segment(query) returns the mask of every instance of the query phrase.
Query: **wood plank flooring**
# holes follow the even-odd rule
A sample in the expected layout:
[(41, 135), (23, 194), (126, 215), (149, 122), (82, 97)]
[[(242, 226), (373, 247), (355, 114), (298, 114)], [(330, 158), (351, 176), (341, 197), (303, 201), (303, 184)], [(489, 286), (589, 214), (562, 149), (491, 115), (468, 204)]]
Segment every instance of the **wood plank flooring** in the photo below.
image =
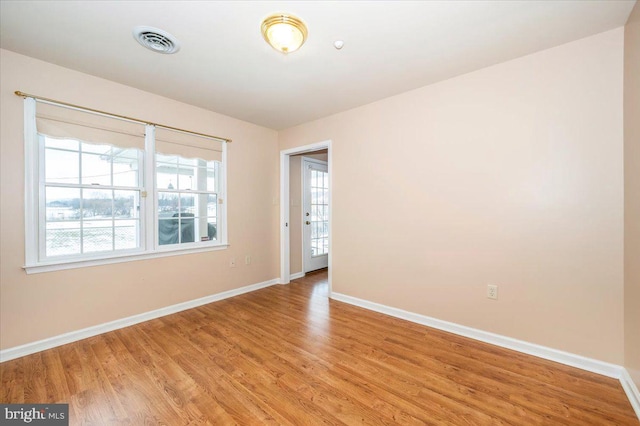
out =
[(276, 286), (168, 316), (0, 364), (1, 403), (69, 403), (71, 424), (119, 425), (232, 425), (277, 424), (292, 425), (339, 424), (487, 425), (492, 424), (536, 425), (640, 425), (618, 381), (329, 300), (326, 270), (310, 274), (285, 286)]

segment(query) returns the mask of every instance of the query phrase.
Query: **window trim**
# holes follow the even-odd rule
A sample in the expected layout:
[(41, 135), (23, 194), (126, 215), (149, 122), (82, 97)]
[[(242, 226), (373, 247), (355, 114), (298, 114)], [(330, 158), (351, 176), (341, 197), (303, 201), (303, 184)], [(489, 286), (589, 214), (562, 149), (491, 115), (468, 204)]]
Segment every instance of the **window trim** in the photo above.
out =
[(121, 252), (116, 256), (89, 258), (51, 262), (42, 262), (36, 265), (27, 265), (22, 267), (27, 274), (31, 274), (64, 270), (103, 265), (129, 262), (190, 254), (214, 251), (223, 250), (232, 246), (229, 244), (221, 244), (212, 246), (193, 248), (182, 248), (169, 251), (143, 252), (123, 253)]
[(44, 164), (36, 122), (36, 109), (37, 101), (27, 96), (24, 100), (24, 116), (25, 194), (24, 202), (25, 214), (25, 264), (23, 268), (28, 274), (86, 267), (212, 251), (225, 249), (230, 246), (227, 239), (227, 159), (227, 142), (223, 141), (221, 163), (218, 168), (219, 190), (218, 189), (217, 237), (214, 241), (160, 246), (158, 239), (158, 217), (157, 210), (158, 192), (156, 186), (155, 136), (155, 125), (145, 123), (145, 149), (143, 157), (143, 165), (140, 204), (141, 209), (140, 220), (140, 248), (98, 253), (94, 255), (66, 256), (55, 259), (42, 259), (41, 254), (41, 221), (42, 199), (41, 187), (44, 180)]

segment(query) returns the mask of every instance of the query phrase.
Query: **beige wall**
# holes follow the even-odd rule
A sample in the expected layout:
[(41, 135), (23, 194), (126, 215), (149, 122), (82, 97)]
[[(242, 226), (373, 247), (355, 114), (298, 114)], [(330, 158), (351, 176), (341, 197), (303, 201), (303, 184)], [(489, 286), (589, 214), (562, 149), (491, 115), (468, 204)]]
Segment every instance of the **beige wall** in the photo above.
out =
[(631, 375), (637, 387), (640, 388), (640, 3), (636, 3), (625, 29), (624, 70), (624, 165), (625, 203), (625, 285), (624, 289), (625, 307), (625, 366)]
[[(0, 58), (1, 91), (0, 96), (1, 217), (0, 272), (0, 348), (4, 349), (71, 331), (278, 277), (278, 157), (277, 132), (108, 81), (2, 50)], [(26, 92), (169, 125), (231, 138), (235, 141), (229, 146), (228, 201), (230, 249), (219, 251), (32, 275), (26, 275), (21, 268), (24, 263), (24, 210), (23, 101), (12, 93), (16, 90)], [(233, 256), (238, 257), (237, 268), (229, 268), (229, 260)], [(252, 255), (252, 264), (247, 266), (243, 262), (245, 253)]]
[(302, 189), (302, 157), (314, 158), (318, 160), (327, 161), (328, 155), (324, 149), (322, 153), (294, 155), (290, 157), (290, 240), (290, 268), (291, 274), (302, 272), (303, 268), (302, 217), (303, 200)]
[[(620, 28), (444, 81), (280, 132), (280, 150), (331, 139), (333, 166), (332, 281), (333, 291), (613, 363), (623, 363), (623, 145), (622, 122), (623, 29)], [(499, 284), (499, 301), (486, 298), (486, 284)]]

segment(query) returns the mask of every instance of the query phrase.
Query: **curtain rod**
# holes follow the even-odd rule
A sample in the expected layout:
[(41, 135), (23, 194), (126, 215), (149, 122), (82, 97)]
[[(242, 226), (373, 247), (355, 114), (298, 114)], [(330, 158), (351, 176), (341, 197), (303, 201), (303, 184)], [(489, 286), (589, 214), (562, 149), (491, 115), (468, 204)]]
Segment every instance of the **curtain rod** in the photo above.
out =
[(197, 132), (190, 131), (178, 128), (160, 124), (127, 116), (115, 114), (95, 109), (85, 107), (73, 104), (55, 100), (48, 98), (36, 96), (19, 91), (14, 91), (15, 95), (25, 98), (31, 98), (42, 101), (63, 106), (74, 108), (81, 110), (95, 113), (145, 124), (147, 124), (166, 129), (195, 135), (207, 138), (216, 139), (228, 143), (232, 143), (231, 139), (221, 137)]

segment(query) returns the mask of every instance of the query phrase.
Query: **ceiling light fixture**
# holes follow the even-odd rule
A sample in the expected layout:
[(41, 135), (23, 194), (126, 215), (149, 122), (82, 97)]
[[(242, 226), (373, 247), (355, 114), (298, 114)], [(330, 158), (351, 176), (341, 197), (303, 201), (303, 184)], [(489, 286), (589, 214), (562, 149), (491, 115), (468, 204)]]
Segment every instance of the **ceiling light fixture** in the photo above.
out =
[(180, 48), (180, 44), (174, 36), (162, 30), (153, 27), (145, 26), (138, 26), (133, 29), (133, 36), (141, 45), (157, 53), (168, 54), (176, 53)]
[(293, 52), (299, 49), (305, 41), (307, 37), (307, 29), (304, 23), (299, 18), (289, 15), (281, 14), (277, 14), (267, 17), (262, 23), (261, 28), (264, 39), (276, 50), (285, 54)]

